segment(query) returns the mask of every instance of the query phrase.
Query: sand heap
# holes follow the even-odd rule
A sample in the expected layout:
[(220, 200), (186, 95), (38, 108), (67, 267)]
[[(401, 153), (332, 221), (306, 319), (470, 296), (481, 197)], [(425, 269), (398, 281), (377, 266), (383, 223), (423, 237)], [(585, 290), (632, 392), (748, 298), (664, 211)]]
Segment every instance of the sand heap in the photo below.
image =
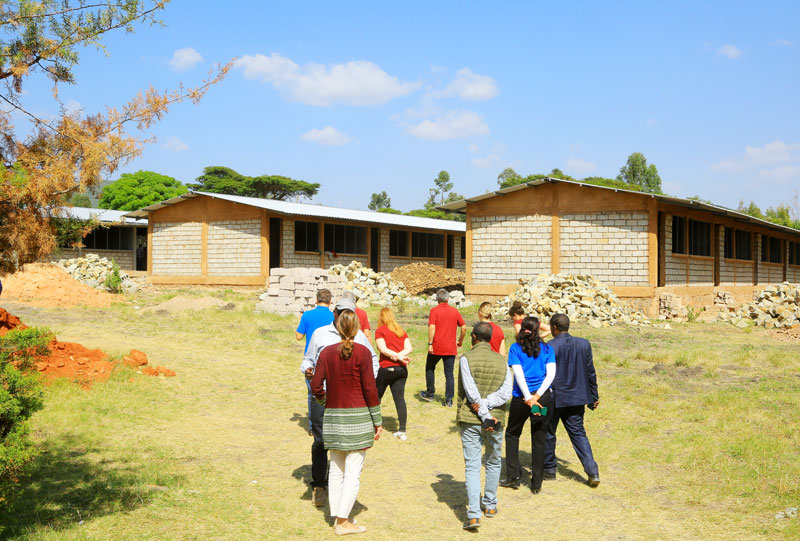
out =
[[(63, 342), (53, 339), (49, 345), (50, 354), (36, 362), (36, 370), (49, 380), (65, 377), (77, 382), (86, 389), (94, 382), (107, 380), (114, 368), (115, 363), (108, 354), (99, 349), (89, 349), (79, 343)], [(168, 377), (175, 376), (175, 372), (162, 366), (154, 368), (147, 366), (148, 360), (146, 354), (137, 350), (131, 350), (130, 356), (123, 357), (123, 364), (140, 369), (142, 374), (156, 376), (160, 374)], [(17, 318), (0, 307), (0, 336), (5, 335), (10, 330), (28, 328)]]
[(571, 320), (586, 321), (593, 327), (597, 328), (621, 323), (631, 325), (651, 325), (642, 312), (633, 310), (618, 299), (608, 287), (589, 275), (559, 274), (555, 275), (541, 274), (533, 279), (519, 279), (520, 286), (514, 293), (496, 302), (493, 314), (495, 320), (507, 319), (509, 307), (516, 301), (520, 301), (527, 315), (536, 316), (542, 321), (547, 321), (555, 313), (565, 313)]
[(17, 272), (3, 279), (3, 299), (22, 302), (39, 307), (68, 307), (80, 305), (94, 307), (107, 307), (118, 301), (121, 297), (94, 289), (74, 279), (63, 270), (50, 263), (32, 263), (25, 266)]
[(393, 281), (402, 283), (409, 294), (416, 296), (421, 295), (429, 295), (442, 288), (452, 291), (456, 290), (463, 291), (465, 284), (465, 272), (458, 269), (448, 269), (441, 266), (423, 262), (419, 262), (395, 268), (390, 274)]

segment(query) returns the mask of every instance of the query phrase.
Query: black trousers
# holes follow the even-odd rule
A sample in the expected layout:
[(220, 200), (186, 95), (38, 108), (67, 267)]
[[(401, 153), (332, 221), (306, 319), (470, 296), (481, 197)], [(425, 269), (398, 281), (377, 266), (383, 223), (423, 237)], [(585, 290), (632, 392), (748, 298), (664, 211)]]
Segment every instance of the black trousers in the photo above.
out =
[(323, 422), (325, 407), (319, 403), (316, 399), (312, 399), (309, 408), (309, 414), (311, 422), (312, 433), (314, 440), (311, 450), (312, 466), (312, 479), (311, 486), (316, 487), (327, 487), (328, 481), (327, 477), (328, 471), (328, 458), (323, 439)]
[(548, 408), (547, 415), (543, 416), (534, 415), (521, 397), (513, 397), (510, 405), (508, 422), (505, 435), (506, 455), (506, 479), (519, 479), (521, 475), (521, 467), (519, 459), (519, 442), (525, 423), (530, 419), (531, 445), (532, 451), (531, 474), (531, 488), (536, 491), (540, 490), (542, 485), (547, 433), (550, 421), (553, 414), (553, 404), (551, 391), (547, 390), (539, 400), (540, 405)]
[(406, 366), (396, 366), (389, 368), (380, 367), (376, 380), (376, 384), (379, 397), (381, 400), (388, 385), (391, 391), (397, 412), (398, 417), (399, 431), (406, 432), (407, 408), (404, 396), (405, 385), (408, 377), (408, 372)]
[(584, 427), (584, 421), (585, 405), (555, 408), (548, 430), (545, 460), (545, 469), (555, 472), (557, 468), (557, 464), (555, 452), (556, 442), (556, 431), (560, 420), (563, 424), (575, 451), (578, 456), (587, 475), (591, 477), (598, 475), (598, 466), (593, 456), (593, 452)]
[(445, 400), (452, 400), (454, 396), (454, 371), (455, 355), (444, 356), (428, 353), (426, 359), (426, 389), (428, 394), (433, 395), (435, 391), (435, 368), (439, 361), (443, 361), (446, 386), (445, 389)]

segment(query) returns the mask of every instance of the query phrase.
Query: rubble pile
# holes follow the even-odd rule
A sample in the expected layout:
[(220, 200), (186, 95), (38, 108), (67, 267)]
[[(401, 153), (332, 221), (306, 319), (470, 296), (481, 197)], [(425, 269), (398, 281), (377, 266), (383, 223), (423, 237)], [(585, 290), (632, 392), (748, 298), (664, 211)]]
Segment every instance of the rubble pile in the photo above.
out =
[(668, 293), (661, 293), (658, 298), (659, 308), (658, 315), (659, 319), (685, 319), (688, 315), (688, 309), (684, 306), (680, 297), (676, 295)]
[[(93, 288), (103, 291), (107, 290), (105, 283), (107, 276), (113, 272), (113, 263), (106, 258), (98, 256), (97, 254), (88, 254), (84, 257), (69, 259), (61, 259), (55, 264), (77, 280)], [(120, 271), (120, 276), (122, 281), (121, 288), (124, 293), (129, 294), (136, 292), (138, 287), (124, 271)]]
[(456, 290), (464, 291), (466, 276), (463, 270), (445, 268), (439, 265), (423, 262), (417, 262), (395, 268), (390, 274), (392, 279), (405, 285), (407, 292), (412, 296), (429, 295), (442, 288), (452, 292)]
[(800, 284), (793, 284), (785, 282), (779, 285), (769, 286), (755, 294), (752, 302), (744, 304), (739, 310), (731, 310), (719, 313), (718, 318), (723, 321), (727, 321), (741, 328), (747, 327), (750, 323), (769, 329), (792, 329), (800, 326)]
[(586, 321), (595, 328), (620, 324), (643, 326), (652, 324), (642, 312), (633, 310), (618, 299), (611, 290), (590, 275), (584, 274), (559, 274), (555, 275), (541, 274), (533, 279), (519, 278), (520, 287), (510, 295), (496, 302), (493, 316), (496, 321), (508, 319), (508, 309), (514, 301), (521, 301), (527, 315), (535, 316), (546, 322), (555, 313), (564, 313), (573, 321)]
[(385, 306), (397, 305), (401, 300), (410, 296), (404, 284), (395, 280), (392, 274), (377, 272), (357, 261), (353, 261), (348, 265), (333, 265), (328, 271), (331, 275), (345, 278), (344, 288), (353, 292), (358, 300), (358, 304), (362, 306), (370, 304), (372, 305)]
[(260, 301), (254, 309), (258, 312), (273, 312), (281, 315), (298, 314), (315, 306), (317, 290), (325, 288), (330, 290), (334, 299), (338, 299), (344, 291), (346, 281), (345, 277), (330, 273), (326, 269), (314, 268), (275, 268), (270, 271), (268, 291), (259, 296)]
[[(451, 306), (458, 308), (464, 308), (474, 305), (471, 301), (467, 300), (463, 292), (459, 290), (450, 291), (448, 302)], [(435, 292), (428, 297), (415, 297), (412, 302), (420, 306), (436, 306), (438, 303)]]

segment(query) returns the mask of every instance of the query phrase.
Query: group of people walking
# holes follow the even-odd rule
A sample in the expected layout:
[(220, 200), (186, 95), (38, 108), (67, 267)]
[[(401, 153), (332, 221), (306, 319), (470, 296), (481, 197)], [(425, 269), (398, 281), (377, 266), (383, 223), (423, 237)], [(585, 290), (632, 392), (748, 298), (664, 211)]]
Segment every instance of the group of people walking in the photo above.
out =
[[(471, 349), (458, 358), (459, 373), (457, 384), (454, 376), (455, 362), (467, 333), (467, 325), (458, 310), (448, 304), (449, 293), (443, 289), (436, 292), (438, 304), (430, 310), (428, 325), (428, 346), (425, 371), (426, 389), (419, 392), (419, 398), (427, 402), (434, 401), (436, 366), (442, 362), (445, 379), (444, 407), (456, 407), (456, 420), (462, 441), (468, 505), (466, 529), (480, 528), (481, 513), (488, 519), (497, 515), (497, 486), (518, 489), (522, 484), (522, 469), (519, 458), (519, 440), (526, 423), (530, 422), (532, 456), (530, 488), (534, 495), (540, 491), (544, 480), (556, 478), (556, 430), (559, 422), (563, 423), (593, 488), (599, 485), (598, 469), (583, 424), (585, 407), (596, 408), (600, 402), (589, 341), (569, 335), (570, 318), (563, 314), (555, 314), (546, 325), (535, 317), (526, 317), (520, 303), (513, 304), (509, 314), (514, 321), (515, 337), (506, 357), (506, 340), (502, 328), (492, 321), (490, 302), (481, 304), (477, 322), (470, 331)], [(383, 433), (380, 403), (388, 387), (397, 409), (398, 429), (393, 436), (402, 441), (408, 440), (405, 391), (412, 344), (390, 307), (381, 309), (374, 335), (376, 353), (364, 328), (370, 329), (365, 311), (357, 308), (352, 293), (338, 300), (331, 310), (331, 293), (324, 289), (317, 292), (317, 307), (304, 313), (296, 332), (297, 340), (307, 340), (301, 368), (307, 382), (310, 431), (314, 438), (312, 446), (312, 503), (319, 507), (328, 501), (336, 535), (360, 533), (367, 529), (349, 519), (358, 492), (366, 451)], [(480, 476), (482, 448), (485, 455), (485, 484), (481, 492)], [(506, 472), (501, 480), (503, 441), (506, 447)], [(550, 342), (542, 340), (552, 333)]]

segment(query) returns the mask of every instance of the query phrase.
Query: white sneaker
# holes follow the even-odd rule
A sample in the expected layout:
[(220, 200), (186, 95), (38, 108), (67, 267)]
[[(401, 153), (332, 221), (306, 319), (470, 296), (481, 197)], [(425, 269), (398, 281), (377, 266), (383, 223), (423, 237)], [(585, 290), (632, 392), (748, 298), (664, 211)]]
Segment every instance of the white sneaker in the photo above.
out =
[(407, 437), (406, 433), (401, 431), (396, 431), (398, 432), (393, 433), (393, 436), (398, 439), (402, 441), (406, 441)]

